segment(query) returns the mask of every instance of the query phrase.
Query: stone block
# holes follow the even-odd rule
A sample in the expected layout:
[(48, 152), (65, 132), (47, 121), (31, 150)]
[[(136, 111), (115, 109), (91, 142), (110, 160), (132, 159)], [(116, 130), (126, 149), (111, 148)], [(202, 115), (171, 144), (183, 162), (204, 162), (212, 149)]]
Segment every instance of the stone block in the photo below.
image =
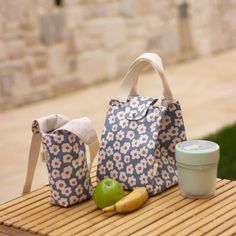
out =
[[(153, 0), (139, 0), (140, 2), (140, 7), (142, 8), (142, 12), (146, 14), (146, 15), (150, 15), (154, 13), (155, 15), (159, 12), (161, 11), (160, 6), (159, 8), (160, 4), (161, 1)], [(163, 7), (162, 10), (164, 10)]]
[(2, 96), (7, 97), (12, 95), (13, 94), (13, 90), (12, 89), (14, 85), (15, 81), (15, 77), (14, 73), (9, 70), (10, 69), (4, 70), (1, 69), (0, 76), (0, 89)]
[(161, 2), (165, 2), (166, 1), (149, 0), (136, 0), (136, 12), (135, 16), (139, 15), (143, 16), (147, 16), (153, 14), (160, 14), (161, 11), (169, 11), (169, 8), (161, 8), (160, 10), (159, 6)]
[(30, 90), (29, 79), (28, 75), (25, 72), (23, 68), (25, 63), (21, 60), (12, 60), (11, 63), (3, 63), (0, 68), (0, 92), (3, 96), (4, 97), (12, 97), (14, 101), (15, 100), (17, 101), (18, 99), (24, 95), (28, 94)]
[(48, 68), (51, 75), (58, 79), (58, 78), (62, 78), (66, 71), (66, 62), (65, 64), (66, 58), (66, 45), (64, 44), (57, 44), (59, 45), (52, 46), (48, 48)]
[(19, 25), (20, 21), (19, 23), (20, 16), (22, 13), (24, 4), (24, 0), (20, 0), (16, 1), (2, 1), (1, 12), (1, 14), (5, 19), (9, 24), (10, 26), (12, 22), (13, 23), (15, 23), (15, 25)]
[(152, 36), (148, 37), (147, 42), (147, 46), (148, 50), (153, 50), (159, 48), (161, 45), (161, 34), (156, 34), (154, 35), (150, 35)]
[(137, 40), (133, 40), (126, 44), (126, 51), (125, 49), (127, 56), (128, 57), (133, 58), (133, 59), (138, 56), (142, 53), (146, 52), (147, 48), (147, 45), (145, 40), (139, 39)]
[(16, 101), (28, 96), (32, 89), (32, 88), (29, 77), (28, 75), (22, 72), (16, 72), (18, 73), (14, 73), (15, 77), (14, 86), (11, 88), (12, 92), (12, 97), (13, 95)]
[(46, 69), (48, 67), (47, 62), (47, 58), (43, 56), (39, 57), (41, 56), (39, 56), (35, 58), (35, 67), (38, 69)]
[(24, 73), (26, 73), (29, 77), (30, 78), (34, 77), (33, 76), (33, 72), (36, 71), (35, 64), (35, 59), (36, 58), (32, 57), (27, 56), (26, 58), (25, 56), (23, 68)]
[(37, 21), (38, 23), (37, 16), (37, 9), (35, 6), (35, 1), (29, 0), (19, 0), (15, 1), (3, 1), (1, 9), (2, 9), (1, 15), (2, 15), (5, 21), (5, 29), (9, 31), (19, 29), (32, 30), (32, 29), (37, 27)]
[(107, 79), (111, 80), (117, 77), (118, 69), (118, 65), (117, 56), (113, 53), (111, 52), (106, 55), (106, 74), (105, 79)]
[(37, 9), (35, 6), (35, 1), (29, 0), (23, 0), (22, 9), (20, 16), (20, 20), (21, 28), (25, 30), (32, 30), (37, 28), (38, 26), (38, 21), (37, 17), (38, 17), (37, 13)]
[(67, 60), (68, 66), (68, 71), (73, 73), (77, 71), (78, 67), (77, 69), (77, 64), (76, 55), (70, 55), (72, 56), (68, 56)]
[(28, 53), (26, 57), (25, 56), (25, 60), (28, 64), (29, 63), (34, 66), (33, 70), (40, 70), (48, 68), (48, 50), (46, 50), (41, 47), (34, 47), (35, 50), (34, 51), (28, 50)]
[(110, 20), (104, 19), (99, 19), (91, 21), (87, 24), (86, 28), (85, 28), (90, 36), (91, 37), (96, 37), (96, 39), (102, 38), (101, 39), (103, 44), (105, 48), (110, 49), (116, 47), (120, 45), (126, 41), (125, 24), (124, 20), (123, 20), (119, 18), (114, 18)]
[(145, 23), (147, 30), (148, 32), (149, 30), (149, 37), (151, 33), (152, 34), (159, 33), (160, 35), (160, 31), (165, 27), (165, 22), (157, 15), (149, 15), (145, 17)]
[(24, 41), (22, 40), (24, 39), (15, 39), (11, 40), (7, 42), (7, 46), (8, 54), (11, 59), (16, 59), (23, 58), (25, 54), (25, 50), (26, 50)]
[(46, 84), (48, 80), (48, 72), (43, 70), (39, 71), (39, 70), (35, 71), (34, 70), (32, 77), (31, 81), (30, 81), (32, 85), (37, 86), (37, 85)]
[(19, 72), (23, 72), (24, 68), (24, 60), (20, 59), (16, 59), (18, 60), (13, 60), (7, 61), (7, 63), (10, 69), (11, 70), (17, 73)]
[(147, 50), (151, 50), (155, 51), (159, 50), (163, 53), (167, 55), (173, 54), (179, 52), (180, 50), (180, 42), (178, 28), (176, 24), (177, 23), (173, 21), (171, 22), (166, 22), (166, 24), (162, 27), (161, 25), (157, 26), (156, 30), (149, 34), (147, 40)]
[(75, 46), (77, 51), (81, 51), (101, 48), (105, 47), (105, 48), (109, 49), (122, 45), (126, 40), (126, 33), (125, 24), (123, 20), (118, 18), (114, 18), (110, 21), (106, 19), (98, 19), (90, 21), (89, 22), (84, 24), (83, 27), (78, 30), (74, 33), (74, 40)]
[(45, 14), (40, 17), (40, 30), (41, 38), (42, 42), (49, 45), (63, 40), (64, 38), (65, 40), (65, 34), (66, 32), (64, 14), (61, 12), (55, 12), (51, 13)]
[(139, 17), (141, 18), (128, 18), (126, 21), (126, 34), (128, 39), (135, 39), (142, 38), (144, 41), (146, 38), (148, 34), (149, 36), (149, 33), (147, 33), (147, 28), (145, 22), (144, 20), (143, 22), (143, 18)]
[[(2, 36), (5, 32), (5, 20), (1, 15), (0, 17), (0, 33)], [(0, 7), (1, 7), (1, 6), (0, 5)]]
[(131, 62), (137, 57), (141, 54), (147, 51), (147, 45), (145, 40), (138, 39), (140, 40), (134, 40), (127, 42), (123, 48), (122, 49), (118, 48), (117, 48), (116, 52), (118, 63), (118, 67), (117, 71), (118, 75), (123, 75), (127, 70)]
[(174, 24), (169, 24), (171, 25), (166, 25), (165, 30), (163, 30), (161, 37), (160, 44), (161, 44), (160, 46), (164, 52), (168, 55), (168, 54), (170, 55), (179, 52), (180, 50), (179, 33), (178, 35), (177, 26)]
[(47, 55), (48, 53), (48, 47), (46, 47), (43, 45), (37, 44), (33, 47), (29, 47), (25, 48), (27, 49), (26, 51), (28, 56), (29, 55), (35, 57), (41, 56), (43, 55)]
[(29, 94), (28, 95), (24, 97), (24, 103), (30, 103), (39, 101), (46, 98), (50, 97), (51, 94), (50, 93), (49, 87), (45, 86), (39, 86), (31, 90)]
[(38, 44), (39, 46), (40, 40), (39, 35), (37, 31), (31, 31), (24, 34), (25, 45), (26, 43), (27, 47), (27, 48), (29, 47), (33, 48), (31, 47), (37, 47)]
[(55, 8), (54, 0), (39, 0), (38, 2), (37, 0), (37, 5), (40, 12), (50, 11), (54, 8)]
[(194, 34), (194, 40), (193, 40), (196, 52), (200, 55), (206, 55), (211, 53), (211, 46), (209, 38), (206, 34), (203, 34), (203, 33), (199, 31), (195, 31)]
[[(153, 0), (121, 0), (117, 2), (119, 2), (119, 6), (120, 14), (125, 17), (129, 17), (132, 18), (139, 16), (146, 16), (153, 14), (153, 13), (158, 14), (157, 8), (161, 1)], [(167, 11), (170, 9), (164, 9)], [(162, 8), (161, 10), (163, 10)]]
[(59, 81), (53, 81), (52, 84), (52, 92), (55, 94), (61, 94), (65, 93), (69, 91), (72, 91), (79, 88), (80, 86), (80, 80), (79, 82), (78, 78), (69, 78), (71, 79), (67, 79)]
[(140, 9), (139, 6), (139, 1), (137, 0), (120, 0), (119, 3), (119, 7), (121, 15), (122, 15), (126, 17), (133, 17), (138, 14)]
[(4, 30), (4, 34), (0, 37), (4, 40), (6, 41), (4, 42), (7, 42), (18, 39), (23, 39), (24, 37), (24, 35), (22, 31), (21, 32), (19, 28), (15, 28), (15, 29), (9, 31), (5, 29)]
[[(157, 14), (153, 14), (159, 16), (165, 24), (168, 20), (175, 19), (178, 17), (177, 5), (172, 1), (156, 1), (157, 3), (155, 9), (155, 13)], [(144, 1), (146, 0), (142, 0)]]
[(88, 20), (88, 19), (111, 16), (115, 16), (119, 15), (119, 5), (118, 1), (108, 1), (108, 2), (106, 5), (103, 1), (103, 4), (99, 3), (93, 3), (88, 6), (88, 5), (83, 7), (83, 9), (81, 12), (83, 16), (84, 19)]
[(7, 52), (5, 44), (3, 41), (0, 41), (0, 61), (5, 60), (7, 57)]
[(24, 61), (22, 60), (11, 60), (10, 64), (8, 62), (0, 64), (0, 93), (1, 93), (3, 97), (12, 97), (12, 101), (16, 101), (22, 97), (28, 94), (31, 88), (29, 81), (29, 77), (25, 70), (24, 69)]
[(95, 82), (103, 80), (107, 75), (106, 68), (107, 66), (106, 55), (104, 52), (100, 51), (96, 50), (98, 51), (93, 51), (80, 54), (78, 60), (78, 72), (81, 83), (86, 85), (91, 84)]
[(75, 52), (79, 53), (84, 51), (91, 50), (95, 50), (103, 47), (103, 44), (101, 36), (96, 36), (100, 33), (96, 32), (88, 32), (86, 28), (87, 27), (82, 27), (85, 29), (81, 29), (76, 31), (72, 34), (73, 47), (75, 48)]
[(64, 9), (65, 17), (65, 23), (67, 28), (71, 30), (75, 30), (77, 27), (82, 25), (83, 21), (82, 11), (80, 7), (78, 6), (69, 6)]
[(78, 6), (79, 2), (78, 0), (64, 0), (63, 2), (63, 6), (66, 7), (73, 6), (74, 7)]

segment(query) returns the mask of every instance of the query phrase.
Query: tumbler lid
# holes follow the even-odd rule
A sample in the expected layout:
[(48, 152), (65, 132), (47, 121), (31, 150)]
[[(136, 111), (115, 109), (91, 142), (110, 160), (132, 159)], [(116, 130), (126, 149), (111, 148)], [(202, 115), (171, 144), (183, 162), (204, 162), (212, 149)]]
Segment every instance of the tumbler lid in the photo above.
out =
[(214, 164), (218, 162), (219, 158), (219, 145), (213, 142), (205, 140), (190, 140), (182, 142), (181, 142), (176, 145), (175, 149), (176, 161), (183, 164), (192, 165), (203, 165)]

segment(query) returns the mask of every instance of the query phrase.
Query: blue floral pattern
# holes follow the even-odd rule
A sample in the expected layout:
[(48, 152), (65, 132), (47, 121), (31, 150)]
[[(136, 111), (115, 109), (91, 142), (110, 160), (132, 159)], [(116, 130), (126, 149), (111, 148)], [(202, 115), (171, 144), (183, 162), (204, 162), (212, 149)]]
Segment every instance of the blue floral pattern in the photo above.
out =
[(129, 99), (126, 103), (115, 100), (110, 101), (107, 115), (101, 139), (101, 143), (97, 171), (97, 177), (98, 181), (109, 177), (117, 180), (122, 184), (125, 189), (132, 190), (136, 187), (145, 187), (150, 195), (154, 195), (178, 183), (176, 170), (175, 155), (175, 145), (180, 142), (186, 139), (181, 109), (178, 101), (173, 100), (168, 106), (155, 106), (156, 99), (137, 96)]
[[(90, 173), (88, 169), (86, 158), (86, 151), (85, 144), (74, 134), (65, 130), (57, 130), (50, 133), (41, 133), (43, 147), (44, 151), (47, 155), (46, 159), (49, 176), (50, 200), (52, 204), (59, 205), (65, 207), (72, 205), (85, 200), (91, 197), (93, 188), (92, 187), (90, 179)], [(34, 121), (32, 129), (34, 133), (40, 133), (39, 127), (37, 121)]]

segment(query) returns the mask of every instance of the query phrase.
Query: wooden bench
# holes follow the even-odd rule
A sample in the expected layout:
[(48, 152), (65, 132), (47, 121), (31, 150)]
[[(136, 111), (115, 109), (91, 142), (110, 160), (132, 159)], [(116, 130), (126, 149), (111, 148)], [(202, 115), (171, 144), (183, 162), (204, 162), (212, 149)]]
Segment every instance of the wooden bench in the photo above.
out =
[[(6, 235), (27, 236), (31, 236), (36, 234), (56, 236), (79, 235), (123, 235), (205, 235), (236, 235), (236, 181), (224, 180), (218, 179), (216, 193), (214, 197), (208, 199), (196, 200), (183, 197), (180, 193), (177, 186), (173, 187), (166, 191), (154, 197), (149, 198), (145, 205), (136, 211), (128, 214), (104, 213), (94, 205), (93, 200), (88, 200), (84, 202), (73, 206), (69, 208), (63, 208), (56, 206), (52, 206), (49, 202), (48, 197), (49, 191), (47, 186), (38, 189), (26, 195), (22, 196), (0, 205), (0, 236)], [(92, 175), (93, 182), (95, 185), (95, 168), (93, 168)]]

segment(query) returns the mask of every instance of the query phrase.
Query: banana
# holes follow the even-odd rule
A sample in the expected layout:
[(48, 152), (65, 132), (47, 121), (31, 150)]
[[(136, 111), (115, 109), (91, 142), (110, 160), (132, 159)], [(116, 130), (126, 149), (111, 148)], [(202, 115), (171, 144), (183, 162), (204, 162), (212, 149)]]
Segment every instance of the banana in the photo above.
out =
[(111, 212), (126, 213), (133, 211), (140, 207), (146, 202), (148, 198), (148, 194), (146, 188), (142, 187), (139, 187), (137, 188), (127, 195), (113, 205), (103, 208), (103, 212)]

